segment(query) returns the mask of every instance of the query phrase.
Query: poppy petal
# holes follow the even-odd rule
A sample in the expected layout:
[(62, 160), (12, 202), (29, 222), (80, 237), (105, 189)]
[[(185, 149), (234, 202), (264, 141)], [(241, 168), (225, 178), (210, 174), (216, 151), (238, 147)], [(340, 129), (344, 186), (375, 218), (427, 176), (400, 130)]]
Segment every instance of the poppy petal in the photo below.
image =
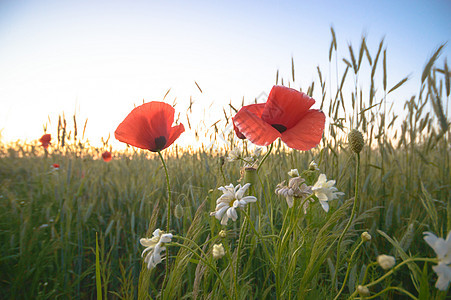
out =
[(155, 152), (164, 149), (168, 144), (169, 136), (169, 132), (174, 119), (174, 108), (167, 103), (154, 101), (155, 102), (146, 103), (133, 109), (115, 131), (115, 136), (118, 140), (139, 148), (151, 150)]
[(252, 112), (255, 107), (249, 109), (249, 106), (243, 106), (240, 110), (233, 118), (233, 122), (241, 133), (249, 140), (253, 143), (262, 146), (266, 146), (272, 143), (276, 139), (281, 136), (280, 132), (275, 129), (267, 123), (262, 120), (258, 115)]
[(282, 86), (274, 86), (269, 95), (263, 112), (262, 113), (261, 118), (281, 132), (282, 132), (293, 127), (301, 120), (304, 115), (315, 102), (315, 100), (307, 95), (294, 89), (289, 88)]
[[(242, 109), (245, 107), (250, 112), (260, 117), (264, 109), (265, 105), (265, 103), (261, 103), (263, 104), (253, 104), (245, 106)], [(234, 130), (238, 138), (242, 139), (246, 139), (245, 135), (241, 132), (239, 130), (235, 124), (235, 122), (233, 122), (233, 124)]]
[(169, 137), (167, 142), (163, 149), (164, 149), (170, 146), (185, 130), (183, 123), (175, 126), (170, 129)]
[(233, 127), (236, 135), (239, 139), (246, 139), (246, 138), (239, 130), (236, 126), (234, 122), (231, 123), (233, 123)]
[(318, 145), (321, 140), (325, 124), (325, 116), (323, 112), (319, 110), (309, 110), (299, 122), (295, 126), (288, 130), (283, 133), (281, 139), (291, 148), (298, 149), (296, 150), (306, 151)]

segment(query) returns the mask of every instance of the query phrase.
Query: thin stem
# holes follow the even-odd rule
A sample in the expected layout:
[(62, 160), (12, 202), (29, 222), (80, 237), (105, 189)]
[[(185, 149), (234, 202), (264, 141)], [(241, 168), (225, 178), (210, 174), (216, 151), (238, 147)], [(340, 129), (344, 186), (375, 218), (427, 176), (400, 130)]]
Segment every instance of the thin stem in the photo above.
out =
[[(418, 298), (411, 294), (411, 293), (400, 287), (388, 287), (383, 290), (371, 296), (368, 296), (361, 299), (373, 299), (380, 296), (386, 292), (390, 290), (396, 290), (406, 294), (407, 295), (412, 299), (418, 300)], [(358, 292), (359, 291), (355, 291), (348, 299), (353, 299), (356, 295)]]
[[(245, 217), (242, 224), (239, 235), (238, 247), (236, 248), (237, 254), (235, 262), (235, 281), (237, 285), (238, 279), (239, 268), (240, 262), (240, 255), (241, 249), (244, 243), (245, 235), (246, 230), (247, 232), (248, 219)], [(238, 294), (235, 294), (236, 298), (238, 298)]]
[(344, 281), (343, 280), (342, 286), (340, 290), (336, 296), (335, 296), (334, 300), (338, 299), (338, 298), (342, 292), (344, 288), (350, 272), (351, 268), (351, 264), (353, 260), (355, 254), (360, 247), (364, 242), (364, 241), (362, 238), (360, 242), (358, 245), (354, 250), (351, 256), (349, 261), (347, 270)]
[(265, 161), (269, 155), (273, 148), (273, 144), (274, 144), (273, 142), (270, 146), (269, 150), (267, 152), (263, 158), (261, 162), (257, 168), (257, 174), (258, 172)]
[[(370, 287), (377, 284), (385, 279), (394, 273), (401, 267), (405, 264), (416, 261), (421, 261), (428, 262), (437, 263), (437, 259), (435, 258), (409, 258), (400, 263), (394, 267), (378, 279), (366, 285), (363, 286), (366, 287)], [(399, 287), (388, 287), (382, 291), (370, 297), (365, 297), (365, 299), (371, 299), (382, 294), (384, 292), (390, 289), (398, 290), (405, 293), (406, 294), (413, 299), (418, 299), (411, 294), (403, 289)], [(377, 264), (378, 263), (374, 262), (369, 265), (368, 266), (365, 272), (365, 274), (363, 282), (365, 281), (369, 267)], [(350, 295), (348, 299), (353, 299), (358, 293), (357, 289)]]
[(355, 193), (353, 206), (352, 210), (351, 215), (345, 228), (341, 234), (338, 241), (337, 246), (337, 255), (335, 267), (335, 271), (332, 283), (332, 288), (335, 289), (335, 286), (337, 278), (339, 268), (340, 256), (340, 249), (342, 241), (352, 222), (355, 214), (356, 212), (356, 208), (358, 200), (360, 169), (360, 156), (358, 152), (357, 155), (356, 177), (355, 184)]
[[(170, 224), (171, 204), (171, 191), (168, 173), (167, 169), (166, 164), (160, 151), (158, 151), (159, 156), (162, 162), (165, 172), (167, 185), (168, 195), (167, 219), (167, 223), (166, 232), (169, 233), (170, 231)], [(166, 263), (166, 269), (162, 285), (162, 291), (161, 295), (163, 295), (163, 293), (169, 271), (169, 256), (170, 258), (169, 252), (169, 248), (167, 248), (166, 251), (166, 260), (165, 265)]]
[(435, 262), (436, 264), (437, 260), (436, 258), (410, 258), (406, 260), (405, 260), (397, 265), (388, 272), (378, 279), (364, 286), (368, 287), (372, 286), (382, 281), (386, 278), (392, 274), (398, 269), (405, 264), (409, 263), (410, 262), (416, 261)]
[(364, 275), (362, 282), (362, 284), (364, 284), (368, 276), (368, 272), (371, 266), (372, 267), (373, 267), (377, 265), (378, 264), (377, 261), (371, 263), (366, 267)]
[(171, 191), (169, 178), (167, 169), (166, 164), (160, 151), (158, 151), (159, 156), (162, 162), (165, 172), (167, 185), (168, 197), (167, 219), (167, 231), (169, 234), (170, 228), (170, 223), (171, 205)]
[[(169, 245), (175, 245), (185, 249), (189, 251), (193, 254), (208, 267), (213, 271), (220, 281), (225, 293), (226, 293), (228, 299), (232, 299), (222, 278), (216, 269), (211, 264), (211, 263), (196, 252), (189, 247), (183, 244), (177, 243), (178, 242), (174, 242)], [(205, 257), (207, 255), (198, 247), (197, 247), (201, 252)]]

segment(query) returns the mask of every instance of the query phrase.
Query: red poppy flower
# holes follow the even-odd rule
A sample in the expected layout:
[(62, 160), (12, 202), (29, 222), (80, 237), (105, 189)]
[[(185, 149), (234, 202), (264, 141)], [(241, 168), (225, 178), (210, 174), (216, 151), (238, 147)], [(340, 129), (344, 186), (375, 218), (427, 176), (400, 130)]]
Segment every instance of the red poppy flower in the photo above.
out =
[(56, 163), (51, 165), (53, 166), (52, 167), (57, 170), (60, 168), (60, 165)]
[(235, 127), (235, 131), (243, 135), (252, 142), (257, 145), (266, 146), (270, 144), (279, 137), (291, 148), (304, 151), (308, 150), (319, 144), (323, 133), (325, 122), (325, 116), (322, 111), (309, 108), (315, 103), (314, 99), (303, 93), (293, 89), (281, 86), (274, 86), (269, 95), (267, 102), (263, 104), (254, 104), (242, 107), (238, 113), (233, 118), (233, 122)]
[(46, 149), (47, 149), (50, 144), (51, 138), (51, 134), (44, 134), (39, 140), (39, 142), (42, 144), (40, 145)]
[(106, 151), (102, 153), (102, 159), (106, 162), (108, 162), (112, 160), (112, 156), (110, 152), (108, 151)]
[(174, 120), (174, 115), (175, 111), (173, 107), (166, 103), (162, 102), (153, 101), (134, 108), (124, 120), (117, 128), (115, 132), (115, 137), (120, 141), (136, 147), (156, 152), (160, 151), (170, 146), (185, 130), (183, 124), (176, 125), (171, 127)]
[[(253, 114), (260, 116), (261, 116), (265, 106), (264, 102), (263, 104), (254, 104), (246, 106), (248, 111)], [(236, 134), (238, 138), (242, 139), (246, 139), (246, 138), (243, 133), (241, 133), (235, 124), (235, 122), (233, 122), (234, 129)]]

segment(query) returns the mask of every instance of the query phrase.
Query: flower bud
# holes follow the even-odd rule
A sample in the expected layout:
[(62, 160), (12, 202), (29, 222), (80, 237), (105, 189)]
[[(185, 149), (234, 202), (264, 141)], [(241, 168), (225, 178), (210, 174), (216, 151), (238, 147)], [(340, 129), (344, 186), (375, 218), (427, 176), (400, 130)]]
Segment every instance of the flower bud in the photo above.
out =
[(364, 143), (363, 135), (358, 131), (358, 130), (354, 129), (350, 131), (348, 135), (348, 139), (350, 146), (351, 150), (357, 154), (360, 153), (363, 147)]
[(251, 167), (247, 167), (245, 168), (244, 179), (244, 183), (249, 183), (254, 186), (257, 180), (257, 172), (256, 168)]
[(216, 259), (222, 258), (225, 254), (224, 248), (222, 244), (221, 242), (221, 244), (217, 244), (213, 245), (212, 256)]
[(394, 266), (396, 262), (394, 257), (393, 256), (385, 255), (380, 255), (377, 257), (377, 261), (380, 266), (385, 270), (389, 270), (390, 269)]
[(370, 296), (370, 292), (368, 288), (365, 286), (360, 285), (357, 287), (357, 291), (361, 297), (365, 297)]
[(226, 238), (227, 235), (225, 230), (221, 230), (218, 235), (219, 235), (220, 238)]
[(368, 232), (366, 232), (366, 231), (362, 233), (361, 236), (361, 237), (364, 242), (369, 241), (370, 241), (372, 237), (371, 236)]
[(315, 161), (311, 161), (311, 163), (309, 165), (309, 170), (314, 171), (319, 171), (319, 168), (316, 162)]
[(298, 177), (299, 175), (299, 173), (297, 169), (290, 169), (292, 170), (288, 172), (288, 175), (291, 177)]

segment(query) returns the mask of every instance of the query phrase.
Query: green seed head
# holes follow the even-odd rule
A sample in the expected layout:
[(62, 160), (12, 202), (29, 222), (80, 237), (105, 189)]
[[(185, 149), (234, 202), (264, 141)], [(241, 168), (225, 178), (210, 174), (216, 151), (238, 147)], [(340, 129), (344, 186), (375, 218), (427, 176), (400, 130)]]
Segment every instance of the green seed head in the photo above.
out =
[(178, 219), (180, 219), (183, 215), (183, 207), (179, 204), (178, 203), (175, 207), (174, 212), (174, 216)]
[(249, 183), (254, 186), (257, 180), (257, 171), (255, 168), (251, 167), (247, 167), (245, 168), (244, 179), (244, 183)]
[(358, 131), (358, 130), (354, 129), (350, 131), (348, 135), (348, 139), (350, 146), (351, 150), (357, 154), (360, 153), (363, 147), (364, 143), (363, 135)]

